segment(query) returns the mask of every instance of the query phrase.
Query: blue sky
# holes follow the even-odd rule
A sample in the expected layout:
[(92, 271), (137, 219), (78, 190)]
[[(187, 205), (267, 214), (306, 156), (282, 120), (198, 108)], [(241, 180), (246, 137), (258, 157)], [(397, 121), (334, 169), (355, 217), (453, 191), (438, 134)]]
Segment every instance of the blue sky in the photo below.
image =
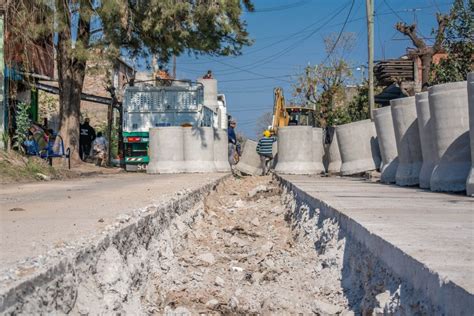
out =
[[(195, 79), (211, 68), (218, 83), (219, 92), (226, 95), (229, 111), (238, 120), (238, 130), (252, 138), (256, 136), (255, 123), (257, 117), (268, 111), (272, 111), (273, 101), (273, 88), (279, 86), (283, 88), (287, 99), (291, 97), (291, 82), (302, 68), (309, 63), (313, 65), (320, 63), (326, 57), (323, 40), (324, 36), (333, 33), (339, 33), (348, 14), (353, 0), (254, 0), (256, 13), (244, 13), (243, 18), (247, 23), (250, 37), (256, 41), (253, 46), (244, 49), (242, 55), (237, 57), (214, 57), (202, 56), (198, 58), (183, 55), (177, 59), (177, 78)], [(448, 12), (453, 1), (441, 0), (375, 0), (375, 59), (397, 58), (405, 53), (407, 47), (411, 47), (411, 42), (393, 28), (395, 23), (401, 20), (410, 23), (417, 21), (420, 35), (428, 38), (427, 43), (432, 43), (432, 30), (436, 25), (435, 12)], [(367, 42), (365, 0), (356, 0), (344, 31), (356, 33), (357, 38), (355, 47), (348, 59), (354, 67), (355, 82), (361, 79), (362, 72), (355, 70), (358, 65), (367, 65)]]

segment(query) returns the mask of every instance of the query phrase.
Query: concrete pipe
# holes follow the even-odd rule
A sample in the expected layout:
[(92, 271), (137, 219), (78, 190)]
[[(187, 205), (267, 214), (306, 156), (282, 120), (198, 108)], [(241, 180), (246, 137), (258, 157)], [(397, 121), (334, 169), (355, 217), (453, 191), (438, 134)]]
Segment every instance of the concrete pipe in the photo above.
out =
[(338, 146), (335, 127), (327, 127), (324, 132), (325, 137), (324, 138), (324, 155), (323, 160), (327, 173), (332, 174), (336, 174), (340, 172), (342, 161), (341, 163), (341, 158)]
[(278, 162), (275, 169), (276, 173), (287, 174), (319, 174), (323, 169), (318, 167), (314, 161), (313, 146), (313, 128), (310, 126), (287, 126), (278, 129)]
[(217, 96), (217, 80), (215, 79), (206, 79), (200, 78), (196, 80), (203, 85), (204, 89), (204, 105), (216, 111), (217, 112), (218, 105)]
[(261, 165), (260, 158), (256, 151), (257, 143), (251, 140), (246, 140), (243, 147), (243, 151), (239, 161), (236, 166), (236, 169), (246, 174), (253, 175), (261, 175), (263, 170), (262, 171)]
[(313, 152), (313, 161), (315, 165), (316, 171), (318, 173), (323, 173), (325, 172), (325, 168), (323, 162), (324, 149), (323, 142), (323, 129), (321, 128), (313, 128), (313, 146), (312, 144)]
[(380, 165), (380, 154), (376, 137), (375, 124), (370, 120), (364, 120), (342, 125), (336, 127), (336, 135), (342, 162), (340, 171), (342, 175), (351, 175), (377, 169)]
[(468, 178), (466, 182), (466, 191), (468, 196), (474, 196), (474, 71), (468, 74), (468, 89), (469, 111), (469, 122), (470, 138), (471, 160), (471, 167), (470, 172)]
[(381, 182), (386, 183), (396, 183), (396, 174), (399, 162), (398, 161), (398, 155), (395, 135), (392, 118), (391, 107), (387, 106), (374, 110), (374, 121), (381, 155), (382, 163), (380, 168), (381, 174)]
[(230, 165), (228, 159), (228, 139), (227, 130), (221, 129), (214, 129), (214, 159), (215, 167), (217, 172), (230, 172), (231, 170)]
[(435, 161), (435, 166), (432, 173), (430, 183), (430, 187), (432, 191), (437, 191), (458, 192), (466, 190), (466, 182), (471, 166), (471, 158), (469, 130), (469, 120), (467, 90), (467, 81), (436, 85), (429, 88), (429, 104), (432, 123), (432, 135), (434, 139)]
[(186, 127), (183, 132), (184, 138), (184, 168), (187, 173), (208, 173), (216, 171), (214, 160), (214, 129), (211, 127)]
[(418, 128), (416, 109), (415, 97), (407, 97), (405, 98), (395, 99), (390, 101), (391, 105), (392, 117), (397, 147), (399, 162), (396, 174), (396, 184), (402, 186), (411, 186), (419, 184), (419, 177), (423, 159), (421, 149), (420, 138)]
[(416, 109), (418, 121), (418, 127), (421, 147), (423, 160), (419, 176), (419, 187), (429, 189), (431, 176), (435, 163), (435, 157), (432, 133), (432, 122), (429, 107), (428, 92), (423, 92), (415, 94), (416, 104)]
[(149, 129), (149, 152), (148, 152), (150, 161), (147, 167), (147, 173), (151, 174), (164, 173), (179, 173), (184, 172), (184, 161), (183, 128), (181, 127), (159, 127)]

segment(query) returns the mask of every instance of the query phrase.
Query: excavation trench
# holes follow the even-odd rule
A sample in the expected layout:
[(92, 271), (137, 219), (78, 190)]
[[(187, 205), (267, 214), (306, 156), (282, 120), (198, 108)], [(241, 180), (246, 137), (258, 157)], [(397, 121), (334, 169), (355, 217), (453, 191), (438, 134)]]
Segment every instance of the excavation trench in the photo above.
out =
[[(196, 192), (189, 192), (164, 206), (155, 208), (151, 213), (132, 220), (80, 251), (63, 257), (43, 272), (1, 293), (0, 312), (33, 314), (38, 313), (78, 314), (82, 315), (108, 313), (137, 314), (261, 314), (302, 314), (341, 315), (391, 313), (399, 314), (434, 313), (431, 305), (397, 278), (373, 255), (346, 235), (333, 217), (326, 216), (317, 208), (311, 208), (276, 180), (266, 177), (250, 177), (242, 179), (227, 178), (219, 183)], [(409, 293), (410, 299), (401, 304), (399, 295)]]

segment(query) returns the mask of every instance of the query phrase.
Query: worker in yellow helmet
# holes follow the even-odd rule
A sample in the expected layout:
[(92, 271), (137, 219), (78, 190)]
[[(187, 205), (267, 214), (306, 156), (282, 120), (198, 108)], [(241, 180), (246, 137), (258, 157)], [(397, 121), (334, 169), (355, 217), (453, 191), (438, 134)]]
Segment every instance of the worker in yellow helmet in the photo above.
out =
[(276, 139), (268, 129), (263, 132), (263, 136), (258, 142), (256, 150), (260, 156), (262, 172), (262, 175), (267, 175), (270, 169), (273, 158), (273, 154), (272, 150), (273, 144), (276, 140)]

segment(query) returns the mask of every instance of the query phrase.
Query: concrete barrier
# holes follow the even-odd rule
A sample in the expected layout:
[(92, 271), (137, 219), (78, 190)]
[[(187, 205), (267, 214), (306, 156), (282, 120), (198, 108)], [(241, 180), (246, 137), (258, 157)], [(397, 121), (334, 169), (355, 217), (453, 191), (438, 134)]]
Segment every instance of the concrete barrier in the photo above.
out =
[(357, 122), (336, 126), (336, 135), (342, 162), (340, 171), (342, 175), (351, 175), (377, 169), (380, 165), (380, 156), (374, 123), (369, 120), (363, 120)]
[(187, 127), (183, 129), (184, 159), (184, 171), (191, 173), (200, 173), (215, 172), (216, 168), (214, 162), (214, 131), (212, 127)]
[(381, 182), (386, 183), (396, 183), (396, 173), (398, 166), (398, 155), (391, 111), (391, 107), (387, 106), (374, 110), (374, 121), (381, 155), (382, 163), (380, 168), (381, 174)]
[(246, 174), (253, 175), (261, 175), (263, 170), (262, 171), (261, 165), (260, 158), (256, 151), (257, 143), (252, 140), (246, 140), (244, 144), (242, 149), (243, 151), (239, 161), (236, 166), (236, 169)]
[(204, 90), (204, 104), (217, 112), (218, 105), (217, 96), (217, 80), (215, 79), (207, 79), (199, 78), (198, 77), (197, 82), (203, 84)]
[(279, 128), (278, 133), (278, 162), (275, 169), (276, 173), (287, 174), (315, 174), (320, 173), (314, 161), (313, 146), (313, 128), (310, 126), (288, 126)]
[(147, 167), (147, 173), (151, 174), (162, 173), (180, 173), (185, 171), (183, 167), (184, 165), (184, 156), (183, 133), (184, 132), (182, 127), (160, 127), (156, 128), (151, 128), (149, 132), (149, 163)]
[(419, 176), (419, 187), (429, 189), (431, 176), (435, 163), (435, 157), (432, 133), (432, 122), (429, 107), (428, 92), (424, 92), (415, 94), (417, 116), (418, 120), (418, 127), (421, 147), (423, 160)]
[(466, 182), (471, 166), (471, 155), (469, 135), (469, 120), (467, 90), (467, 83), (465, 81), (436, 85), (429, 88), (429, 103), (432, 122), (432, 135), (434, 139), (435, 158), (436, 160), (430, 182), (430, 187), (432, 191), (437, 191), (458, 192), (466, 190)]
[(325, 169), (323, 162), (324, 149), (323, 142), (323, 129), (321, 128), (313, 128), (313, 146), (312, 144), (313, 152), (313, 159), (317, 173), (322, 173), (326, 170)]
[(341, 165), (342, 163), (337, 140), (336, 131), (335, 127), (327, 127), (324, 131), (324, 155), (323, 160), (327, 173), (332, 174), (336, 174), (340, 173)]
[(416, 110), (415, 97), (408, 97), (404, 98), (396, 99), (390, 101), (391, 105), (393, 125), (395, 134), (396, 141), (399, 160), (399, 163), (396, 174), (396, 184), (402, 186), (411, 186), (419, 184), (419, 178), (422, 162), (423, 161), (419, 134)]
[(468, 89), (469, 111), (469, 122), (470, 138), (471, 160), (471, 167), (470, 172), (468, 178), (466, 182), (466, 191), (468, 196), (474, 196), (474, 72), (468, 73), (467, 83), (468, 81)]
[(221, 129), (214, 129), (214, 159), (215, 167), (217, 172), (230, 172), (231, 170), (230, 165), (228, 159), (228, 139), (227, 130)]

